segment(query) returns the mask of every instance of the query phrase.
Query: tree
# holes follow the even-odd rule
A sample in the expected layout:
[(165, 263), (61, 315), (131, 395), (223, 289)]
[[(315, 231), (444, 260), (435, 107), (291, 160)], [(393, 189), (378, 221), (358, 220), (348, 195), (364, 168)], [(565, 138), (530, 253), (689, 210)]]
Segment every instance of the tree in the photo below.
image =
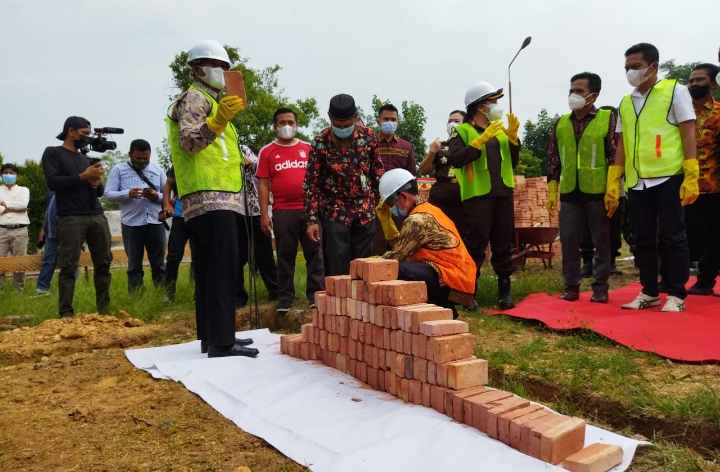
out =
[(515, 172), (516, 175), (524, 175), (526, 178), (539, 177), (543, 176), (542, 168), (543, 160), (537, 157), (536, 157), (530, 149), (526, 147), (522, 147), (519, 156), (519, 162)]
[(539, 114), (535, 123), (529, 120), (526, 121), (524, 129), (523, 146), (531, 152), (533, 156), (541, 161), (541, 175), (547, 175), (548, 150), (551, 138), (554, 122), (561, 117), (557, 114), (551, 118), (544, 107)]
[[(249, 59), (240, 57), (238, 48), (225, 46), (231, 63), (231, 69), (241, 71), (243, 76), (247, 99), (246, 109), (235, 116), (233, 123), (237, 128), (240, 141), (244, 144), (260, 148), (276, 138), (272, 118), (275, 111), (283, 106), (289, 108), (297, 113), (298, 128), (306, 128), (312, 126), (314, 130), (318, 127), (319, 113), (316, 99), (312, 97), (291, 101), (283, 95), (283, 89), (279, 87), (278, 73), (282, 68), (278, 65), (270, 66), (263, 69), (252, 69), (247, 64)], [(173, 100), (193, 83), (193, 75), (191, 70), (187, 65), (188, 51), (183, 51), (176, 56), (169, 66), (173, 75), (172, 82), (176, 92), (169, 98)], [(309, 140), (307, 135), (300, 131), (297, 138)]]
[[(692, 70), (702, 62), (694, 62), (677, 65), (673, 59), (660, 63), (659, 70), (665, 74), (664, 78), (669, 79), (676, 79), (680, 83), (684, 85), (688, 83)], [(714, 100), (720, 100), (720, 87), (716, 87), (713, 93)]]
[(169, 145), (167, 138), (162, 138), (161, 146), (156, 148), (155, 152), (160, 166), (166, 173), (172, 165), (172, 160)]
[[(102, 178), (104, 185), (110, 172), (116, 165), (124, 164), (129, 158), (127, 154), (122, 151), (116, 150), (111, 150), (99, 157), (101, 160), (102, 166), (105, 170), (105, 173)], [(100, 199), (102, 206), (105, 211), (113, 211), (121, 209), (118, 203), (108, 201), (103, 195)]]
[(46, 196), (47, 188), (43, 170), (41, 163), (27, 159), (23, 165), (18, 165), (19, 175), (18, 184), (28, 188), (30, 192), (30, 200), (28, 206), (28, 216), (30, 220), (30, 224), (28, 228), (29, 237), (28, 242), (28, 253), (32, 253), (37, 252), (36, 245), (38, 238), (39, 232), (43, 225), (46, 205)]
[[(420, 163), (427, 153), (427, 147), (423, 136), (426, 120), (424, 109), (421, 105), (404, 100), (399, 108), (399, 124), (396, 132), (397, 136), (411, 143), (417, 162)], [(377, 95), (373, 95), (372, 104), (374, 115), (362, 115), (362, 109), (359, 109), (360, 116), (363, 120), (365, 125), (373, 129), (376, 134), (380, 132), (376, 122), (379, 113), (379, 109), (385, 104), (390, 103), (389, 99), (383, 102), (378, 99)]]

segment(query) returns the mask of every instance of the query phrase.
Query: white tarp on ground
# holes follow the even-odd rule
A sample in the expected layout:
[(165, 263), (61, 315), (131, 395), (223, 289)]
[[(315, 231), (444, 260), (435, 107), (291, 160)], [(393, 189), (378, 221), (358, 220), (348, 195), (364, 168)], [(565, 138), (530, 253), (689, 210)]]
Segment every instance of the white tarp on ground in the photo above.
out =
[[(125, 354), (133, 365), (148, 372), (155, 378), (179, 381), (242, 429), (267, 441), (284, 454), (299, 463), (319, 472), (365, 471), (380, 472), (465, 471), (522, 472), (563, 470), (520, 453), (474, 429), (458, 423), (432, 409), (405, 403), (390, 394), (378, 392), (350, 377), (319, 362), (302, 361), (280, 353), (280, 337), (264, 329), (239, 333), (237, 337), (252, 337), (261, 354), (255, 359), (237, 357), (209, 359), (201, 354), (198, 341), (163, 347), (127, 350)], [(588, 425), (585, 444), (599, 442), (622, 445), (625, 461), (613, 471), (625, 471), (640, 442)]]

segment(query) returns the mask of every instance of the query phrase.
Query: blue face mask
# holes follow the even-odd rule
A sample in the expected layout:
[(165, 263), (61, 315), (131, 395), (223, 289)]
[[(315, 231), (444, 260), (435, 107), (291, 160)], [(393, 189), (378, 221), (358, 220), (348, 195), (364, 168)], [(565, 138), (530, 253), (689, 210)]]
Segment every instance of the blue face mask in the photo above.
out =
[(386, 122), (382, 122), (381, 125), (381, 130), (383, 134), (388, 135), (393, 135), (396, 131), (398, 126), (397, 122), (388, 121)]
[(347, 138), (347, 137), (351, 136), (355, 128), (354, 124), (350, 126), (345, 128), (340, 128), (333, 126), (332, 127), (333, 132), (335, 136), (341, 139)]
[(17, 176), (12, 174), (3, 174), (2, 176), (2, 180), (4, 184), (10, 185), (15, 184), (17, 180)]
[(403, 218), (407, 216), (407, 210), (401, 209), (399, 209), (396, 204), (395, 206), (391, 207), (391, 212), (394, 216)]

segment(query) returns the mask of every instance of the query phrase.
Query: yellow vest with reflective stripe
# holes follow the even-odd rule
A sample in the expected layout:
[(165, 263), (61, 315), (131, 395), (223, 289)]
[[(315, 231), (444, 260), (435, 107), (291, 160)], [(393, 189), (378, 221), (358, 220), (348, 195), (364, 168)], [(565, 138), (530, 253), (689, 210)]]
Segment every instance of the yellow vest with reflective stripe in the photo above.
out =
[(605, 193), (607, 177), (607, 162), (605, 154), (605, 140), (609, 132), (611, 110), (598, 110), (596, 116), (592, 119), (583, 132), (581, 138), (577, 141), (570, 113), (561, 117), (556, 128), (557, 145), (562, 167), (559, 188), (561, 194), (571, 193), (579, 185), (580, 191), (589, 194), (596, 194)]
[[(190, 153), (182, 149), (179, 144), (179, 124), (170, 118), (170, 113), (176, 103), (172, 103), (165, 118), (168, 135), (168, 140), (174, 168), (179, 197), (201, 191), (219, 191), (237, 193), (242, 189), (242, 181), (241, 170), (243, 159), (238, 143), (237, 131), (232, 123), (228, 123), (227, 127), (224, 132), (213, 141), (208, 147), (197, 153)], [(208, 116), (216, 116), (218, 105), (217, 101), (205, 91), (195, 86), (189, 88), (202, 92), (211, 102), (212, 108)]]
[[(486, 146), (483, 145), (479, 158), (460, 168), (453, 168), (455, 175), (457, 176), (460, 187), (462, 201), (475, 197), (485, 195), (489, 193), (491, 189), (491, 179), (487, 164)], [(500, 144), (501, 162), (501, 176), (504, 184), (510, 188), (514, 188), (514, 176), (510, 151), (509, 140), (504, 133), (496, 137)], [(470, 123), (465, 123), (455, 127), (455, 130), (462, 139), (466, 146), (474, 139), (480, 135), (477, 131)]]
[(644, 105), (639, 112), (635, 111), (631, 94), (624, 97), (619, 108), (619, 114), (622, 121), (624, 150), (626, 155), (625, 166), (625, 180), (626, 190), (635, 187), (639, 179), (667, 177), (683, 173), (682, 164), (684, 157), (681, 135), (677, 124), (671, 124), (667, 118), (672, 105), (676, 82), (675, 80), (661, 80), (649, 91)]

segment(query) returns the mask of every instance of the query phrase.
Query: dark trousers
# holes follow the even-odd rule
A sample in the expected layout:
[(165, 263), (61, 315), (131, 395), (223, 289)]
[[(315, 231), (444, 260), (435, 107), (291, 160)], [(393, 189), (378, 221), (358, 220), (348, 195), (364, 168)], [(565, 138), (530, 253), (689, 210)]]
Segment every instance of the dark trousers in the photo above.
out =
[(235, 334), (235, 295), (239, 253), (240, 231), (242, 227), (242, 215), (229, 210), (214, 210), (190, 220), (196, 245), (196, 318), (198, 339), (208, 342), (209, 346), (226, 347), (234, 344)]
[(306, 232), (307, 224), (307, 218), (304, 210), (290, 210), (274, 209), (273, 214), (273, 230), (275, 235), (278, 265), (277, 283), (278, 287), (278, 300), (293, 302), (295, 295), (294, 277), (298, 243), (301, 245), (306, 263), (307, 273), (306, 296), (310, 302), (314, 303), (315, 292), (324, 290), (324, 266), (321, 242), (315, 242), (309, 239)]
[(176, 292), (176, 285), (178, 276), (179, 266), (184, 256), (185, 248), (189, 241), (191, 253), (191, 262), (190, 273), (191, 281), (194, 277), (195, 267), (195, 239), (192, 232), (192, 225), (186, 223), (183, 217), (173, 217), (171, 230), (168, 239), (165, 281), (167, 288), (167, 295), (169, 299), (173, 300)]
[(662, 184), (640, 190), (630, 190), (628, 197), (628, 208), (635, 235), (636, 258), (640, 273), (640, 280), (643, 287), (643, 293), (649, 296), (658, 296), (658, 239), (664, 247), (667, 260), (667, 275), (665, 280), (669, 295), (683, 299), (687, 296), (685, 286), (689, 277), (689, 255), (684, 218), (684, 208), (680, 205), (679, 191), (684, 176), (678, 175), (670, 178)]
[[(376, 227), (372, 248), (371, 256), (380, 256), (389, 250), (389, 246), (382, 228), (380, 220), (376, 218), (374, 223)], [(405, 218), (392, 215), (392, 220), (395, 224), (396, 228), (400, 231)]]
[(111, 240), (109, 225), (103, 213), (99, 215), (69, 216), (59, 217), (57, 224), (58, 250), (58, 263), (60, 270), (58, 279), (59, 291), (59, 316), (72, 316), (74, 313), (72, 305), (74, 296), (75, 276), (78, 266), (82, 245), (86, 241), (93, 263), (93, 275), (96, 294), (96, 305), (99, 312), (105, 312), (110, 302), (109, 286), (111, 281), (110, 266), (112, 261)]
[(326, 275), (345, 275), (349, 274), (350, 261), (359, 258), (363, 258), (371, 256), (373, 242), (376, 230), (376, 224), (374, 220), (369, 222), (365, 225), (360, 224), (358, 217), (354, 218), (351, 227), (323, 217), (322, 222), (323, 239), (325, 246), (324, 250)]
[(485, 252), (489, 242), (491, 249), (491, 264), (496, 274), (503, 279), (511, 276), (513, 268), (511, 257), (511, 246), (513, 238), (514, 216), (514, 207), (513, 196), (506, 197), (472, 198), (463, 202), (463, 207), (466, 219), (466, 246), (477, 267), (476, 277), (480, 275), (481, 267), (485, 260)]
[(454, 223), (459, 234), (464, 241), (466, 240), (465, 229), (465, 215), (463, 211), (463, 206), (460, 194), (459, 183), (443, 182), (436, 182), (430, 189), (428, 202), (441, 209), (444, 214)]
[(400, 262), (398, 279), (408, 281), (422, 281), (426, 283), (428, 295), (428, 302), (439, 306), (452, 309), (454, 318), (458, 318), (454, 303), (449, 298), (451, 288), (447, 286), (441, 287), (439, 283), (439, 277), (436, 271), (428, 264), (424, 262)]
[(121, 227), (124, 247), (128, 258), (127, 276), (128, 280), (128, 289), (131, 293), (142, 287), (144, 275), (143, 262), (144, 253), (147, 249), (148, 259), (151, 269), (153, 283), (157, 287), (164, 283), (166, 269), (164, 260), (166, 244), (166, 231), (162, 224), (148, 224), (140, 226), (130, 226), (122, 224)]
[(589, 226), (595, 257), (595, 261), (593, 269), (594, 281), (592, 285), (593, 292), (606, 292), (608, 288), (608, 279), (610, 271), (611, 258), (610, 229), (610, 219), (607, 218), (603, 200), (594, 201), (562, 202), (559, 216), (563, 275), (566, 289), (579, 287), (581, 263), (580, 256), (580, 246), (585, 228)]
[[(626, 197), (620, 197), (619, 201), (619, 205), (613, 216), (610, 220), (610, 252), (611, 262), (620, 256), (620, 250), (622, 246), (622, 227), (626, 211)], [(587, 224), (583, 235), (580, 248), (582, 257), (583, 264), (590, 263), (595, 255), (595, 248), (589, 226)]]
[(720, 194), (715, 193), (711, 194), (701, 194), (695, 203), (686, 208), (686, 211), (690, 210), (701, 215), (702, 227), (703, 231), (701, 236), (705, 246), (702, 256), (699, 261), (698, 270), (698, 283), (703, 287), (711, 288), (715, 286), (717, 273), (720, 269), (720, 216), (717, 214), (720, 209)]
[(259, 270), (260, 275), (267, 290), (272, 299), (278, 290), (278, 275), (272, 245), (272, 238), (266, 235), (261, 229), (259, 216), (243, 217), (240, 233), (239, 261), (235, 298), (237, 303), (243, 305), (248, 302), (249, 296), (245, 287), (244, 272), (245, 265), (249, 263), (249, 257), (250, 241), (253, 241), (255, 269)]
[[(689, 260), (693, 262), (699, 261), (705, 252), (707, 240), (704, 230), (706, 221), (717, 219), (717, 215), (712, 213), (708, 213), (701, 210), (702, 204), (698, 205), (700, 197), (711, 196), (710, 193), (705, 195), (701, 195), (695, 203), (685, 207), (685, 213), (686, 235), (688, 242), (689, 256)], [(711, 199), (712, 203), (720, 203), (720, 201)], [(716, 206), (715, 208), (716, 212), (720, 207)]]

